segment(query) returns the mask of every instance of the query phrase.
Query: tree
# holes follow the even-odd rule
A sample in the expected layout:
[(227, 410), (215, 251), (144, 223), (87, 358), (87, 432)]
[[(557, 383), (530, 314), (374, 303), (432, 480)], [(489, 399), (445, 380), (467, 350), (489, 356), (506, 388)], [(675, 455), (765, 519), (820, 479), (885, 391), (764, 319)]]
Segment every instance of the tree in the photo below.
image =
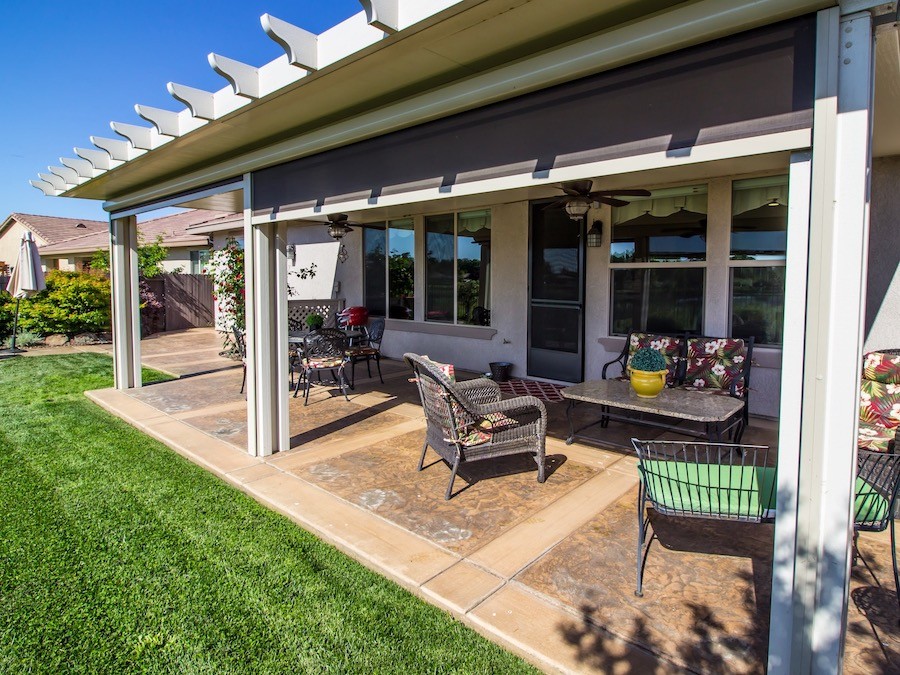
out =
[[(163, 245), (164, 240), (161, 234), (151, 243), (144, 243), (142, 235), (138, 232), (138, 265), (140, 277), (151, 278), (164, 273), (162, 262), (168, 257), (168, 248)], [(93, 256), (90, 263), (91, 269), (109, 272), (109, 250), (99, 250)]]

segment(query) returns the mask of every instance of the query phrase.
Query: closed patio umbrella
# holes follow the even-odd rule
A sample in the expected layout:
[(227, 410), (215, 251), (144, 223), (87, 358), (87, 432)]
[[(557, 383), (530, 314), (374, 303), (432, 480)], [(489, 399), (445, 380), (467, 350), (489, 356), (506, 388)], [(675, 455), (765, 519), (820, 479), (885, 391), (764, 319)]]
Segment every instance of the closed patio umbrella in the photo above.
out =
[(22, 239), (16, 264), (6, 289), (16, 300), (16, 311), (10, 349), (0, 350), (0, 356), (11, 356), (25, 351), (16, 347), (16, 339), (20, 302), (22, 298), (28, 297), (47, 288), (36, 243), (31, 232), (26, 231)]

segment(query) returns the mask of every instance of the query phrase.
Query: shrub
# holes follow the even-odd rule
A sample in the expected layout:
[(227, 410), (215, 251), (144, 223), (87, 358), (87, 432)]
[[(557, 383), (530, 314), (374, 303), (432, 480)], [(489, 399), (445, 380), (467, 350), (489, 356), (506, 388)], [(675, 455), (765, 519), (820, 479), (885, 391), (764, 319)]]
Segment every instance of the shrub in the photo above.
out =
[(3, 291), (0, 291), (0, 341), (1, 341), (11, 336), (13, 330), (16, 304), (15, 298)]
[(79, 333), (104, 331), (110, 328), (110, 282), (102, 276), (87, 273), (53, 270), (46, 275), (47, 289), (36, 295), (27, 302), (22, 303), (19, 322), (23, 329), (43, 335), (62, 333), (70, 338)]
[(631, 360), (630, 365), (630, 369), (651, 372), (656, 372), (666, 370), (666, 361), (662, 354), (658, 351), (647, 346), (636, 351)]
[(306, 317), (305, 322), (308, 328), (312, 331), (320, 329), (324, 324), (324, 317), (317, 313), (312, 313)]

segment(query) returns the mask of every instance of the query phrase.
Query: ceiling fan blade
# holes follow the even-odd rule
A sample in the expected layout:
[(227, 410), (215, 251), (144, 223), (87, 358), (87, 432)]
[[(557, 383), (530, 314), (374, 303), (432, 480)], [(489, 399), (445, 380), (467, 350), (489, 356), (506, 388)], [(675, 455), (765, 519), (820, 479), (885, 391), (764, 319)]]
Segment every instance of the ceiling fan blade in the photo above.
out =
[(578, 180), (574, 181), (568, 181), (561, 184), (560, 188), (568, 193), (569, 189), (573, 190), (579, 195), (583, 196), (590, 192), (593, 184), (593, 180)]
[(630, 202), (606, 196), (598, 196), (593, 198), (595, 202), (596, 201), (602, 203), (607, 204), (614, 207), (621, 207), (626, 206), (630, 204)]
[(569, 187), (563, 187), (562, 190), (568, 195), (574, 198), (582, 198), (586, 196), (586, 193), (579, 191)]
[(591, 194), (592, 198), (596, 198), (598, 196), (641, 196), (646, 197), (651, 196), (651, 192), (645, 189), (625, 189), (621, 190), (605, 190), (597, 191)]
[(547, 210), (557, 208), (561, 208), (565, 206), (570, 200), (563, 198), (565, 199), (560, 199), (549, 204), (544, 206), (542, 210)]

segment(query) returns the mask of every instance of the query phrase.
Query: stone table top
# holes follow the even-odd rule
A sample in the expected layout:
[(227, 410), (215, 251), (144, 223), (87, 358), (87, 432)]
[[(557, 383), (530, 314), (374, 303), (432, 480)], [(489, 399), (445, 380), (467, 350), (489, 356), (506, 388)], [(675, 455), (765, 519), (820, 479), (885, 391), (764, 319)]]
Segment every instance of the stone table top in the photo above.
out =
[(585, 382), (562, 389), (561, 393), (564, 398), (613, 407), (701, 422), (721, 422), (729, 419), (743, 408), (744, 402), (734, 397), (681, 389), (666, 388), (655, 398), (640, 398), (627, 380), (610, 379)]

